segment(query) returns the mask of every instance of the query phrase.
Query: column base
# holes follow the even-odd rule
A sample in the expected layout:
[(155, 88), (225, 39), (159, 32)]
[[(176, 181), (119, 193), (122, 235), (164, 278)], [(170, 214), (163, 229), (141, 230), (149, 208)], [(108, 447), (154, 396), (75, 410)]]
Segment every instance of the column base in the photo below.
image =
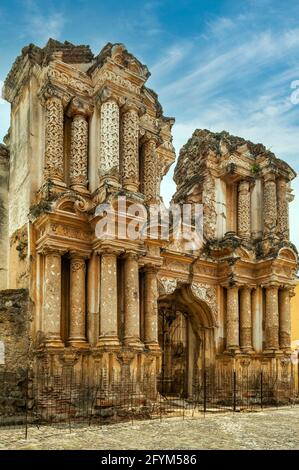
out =
[(254, 354), (255, 352), (253, 348), (251, 347), (241, 347), (241, 353), (246, 354)]
[(289, 347), (281, 347), (280, 350), (285, 354), (292, 354), (293, 350), (292, 351), (291, 347), (287, 346)]
[(96, 347), (104, 349), (109, 348), (113, 349), (118, 348), (120, 347), (120, 343), (118, 337), (116, 336), (101, 336), (98, 341)]
[(273, 355), (282, 354), (282, 351), (280, 349), (276, 348), (266, 348), (263, 352), (263, 354), (268, 355)]
[(132, 192), (138, 192), (139, 188), (139, 183), (133, 182), (125, 182), (124, 185), (124, 187), (127, 191)]
[(70, 186), (71, 189), (78, 192), (82, 194), (90, 195), (90, 193), (86, 186), (82, 185), (77, 185), (75, 184)]
[(48, 348), (53, 348), (60, 349), (66, 347), (60, 338), (47, 338), (44, 343), (45, 347)]
[(81, 349), (85, 349), (89, 348), (89, 345), (87, 341), (83, 339), (69, 339), (68, 344), (68, 345), (73, 347), (76, 348)]
[(51, 180), (54, 185), (57, 189), (64, 189), (66, 188), (66, 184), (65, 182), (54, 177), (52, 178), (49, 176), (48, 180)]
[(240, 346), (231, 346), (226, 349), (225, 354), (240, 354), (241, 352), (240, 348), (238, 347)]
[(124, 338), (124, 346), (131, 348), (135, 350), (139, 350), (139, 351), (144, 349), (144, 344), (138, 338), (134, 337), (126, 337), (128, 338)]
[(146, 342), (145, 340), (144, 346), (145, 344), (145, 348), (149, 350), (149, 351), (156, 352), (160, 352), (161, 350), (160, 346), (158, 342)]

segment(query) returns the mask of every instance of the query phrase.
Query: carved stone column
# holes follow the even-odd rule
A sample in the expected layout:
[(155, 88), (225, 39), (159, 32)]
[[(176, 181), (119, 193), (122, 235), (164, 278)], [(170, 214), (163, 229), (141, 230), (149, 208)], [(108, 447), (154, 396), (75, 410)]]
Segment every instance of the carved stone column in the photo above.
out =
[(285, 240), (289, 240), (289, 213), (288, 190), (288, 185), (287, 181), (283, 178), (279, 178), (277, 182), (277, 218), (278, 232)]
[(240, 341), (241, 351), (248, 352), (252, 351), (252, 316), (251, 293), (251, 287), (243, 287), (240, 292)]
[(123, 187), (133, 192), (138, 191), (139, 187), (139, 117), (138, 108), (133, 102), (129, 102), (122, 108), (121, 131), (121, 147), (122, 153), (121, 164)]
[(250, 201), (251, 197), (250, 192), (250, 185), (249, 181), (240, 181), (238, 188), (238, 234), (241, 238), (250, 239), (251, 233), (251, 206)]
[(285, 287), (279, 290), (279, 341), (280, 349), (289, 351), (291, 348), (291, 318), (290, 297), (291, 291), (289, 287)]
[(228, 287), (227, 292), (227, 319), (226, 323), (227, 345), (227, 351), (235, 351), (239, 350), (239, 299), (238, 295), (239, 289), (236, 285), (231, 287)]
[(125, 286), (125, 301), (124, 324), (124, 343), (127, 345), (136, 349), (143, 349), (143, 346), (140, 340), (140, 323), (139, 300), (139, 275), (138, 256), (134, 253), (126, 253), (124, 268)]
[(279, 320), (278, 297), (278, 286), (274, 285), (266, 286), (266, 301), (265, 324), (265, 350), (279, 350)]
[(119, 106), (117, 98), (112, 95), (111, 91), (105, 88), (102, 92), (99, 100), (101, 104), (100, 111), (100, 152), (99, 166), (100, 185), (104, 180), (112, 185), (117, 186), (119, 185)]
[(276, 186), (275, 175), (271, 173), (264, 175), (264, 209), (263, 214), (264, 212), (264, 235), (266, 236), (270, 234), (274, 234), (276, 232), (277, 218), (277, 199)]
[(157, 275), (157, 271), (155, 267), (150, 267), (151, 266), (145, 268), (145, 292), (144, 315), (144, 342), (147, 348), (151, 350), (159, 351), (160, 347), (158, 341), (158, 296)]
[(70, 170), (70, 187), (75, 190), (82, 192), (87, 192), (88, 176), (88, 117), (92, 111), (91, 107), (77, 98), (72, 100), (68, 113), (73, 118), (71, 132), (71, 147)]
[(70, 331), (69, 342), (72, 346), (79, 347), (84, 347), (88, 346), (86, 340), (85, 333), (86, 311), (86, 305), (85, 288), (86, 284), (85, 280), (86, 276), (86, 267), (85, 258), (81, 255), (71, 251), (70, 270)]
[(54, 249), (52, 250), (47, 248), (45, 252), (44, 286), (43, 301), (43, 329), (46, 339), (46, 345), (49, 347), (63, 347), (63, 344), (61, 340), (61, 252)]
[(50, 180), (59, 185), (65, 186), (64, 179), (64, 150), (63, 146), (64, 138), (64, 106), (62, 98), (59, 94), (51, 95), (52, 89), (44, 95), (44, 105), (46, 109), (45, 140), (45, 150), (44, 173), (44, 181)]
[(118, 330), (118, 312), (117, 289), (117, 254), (109, 249), (101, 253), (101, 269), (100, 292), (100, 336), (98, 344), (99, 347), (110, 348), (119, 347)]
[(143, 161), (143, 192), (145, 196), (145, 202), (156, 202), (158, 197), (157, 192), (157, 177), (158, 165), (156, 152), (157, 138), (153, 135), (148, 136), (150, 137), (145, 137), (142, 149)]

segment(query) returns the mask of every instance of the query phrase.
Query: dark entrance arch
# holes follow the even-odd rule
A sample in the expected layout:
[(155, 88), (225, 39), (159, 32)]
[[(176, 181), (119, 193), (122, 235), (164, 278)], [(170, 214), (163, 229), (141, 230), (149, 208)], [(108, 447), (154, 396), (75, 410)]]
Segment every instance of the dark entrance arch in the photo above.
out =
[(176, 290), (173, 294), (160, 298), (159, 303), (159, 310), (158, 337), (161, 350), (161, 364), (160, 373), (158, 377), (158, 390), (162, 395), (188, 397), (197, 393), (203, 382), (203, 378), (204, 370), (214, 364), (214, 330), (211, 324), (207, 323), (208, 311), (206, 306), (202, 306), (189, 295), (186, 297), (187, 292), (183, 290)]

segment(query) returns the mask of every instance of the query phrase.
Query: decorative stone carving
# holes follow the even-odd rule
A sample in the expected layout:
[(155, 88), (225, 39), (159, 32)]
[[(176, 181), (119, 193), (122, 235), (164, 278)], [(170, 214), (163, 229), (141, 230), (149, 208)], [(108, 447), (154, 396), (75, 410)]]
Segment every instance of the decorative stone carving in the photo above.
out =
[(251, 230), (250, 197), (250, 185), (249, 181), (243, 181), (239, 183), (238, 192), (238, 234), (241, 238), (250, 239), (251, 234)]
[(173, 293), (176, 290), (177, 286), (177, 279), (163, 277), (159, 279), (159, 295), (169, 295)]
[(198, 299), (206, 303), (209, 307), (210, 308), (214, 318), (214, 319), (217, 324), (218, 314), (218, 306), (217, 299), (216, 288), (207, 284), (192, 282), (191, 286), (191, 290), (194, 296)]
[(121, 161), (123, 185), (129, 190), (137, 191), (139, 184), (139, 119), (137, 107), (130, 103), (126, 105), (126, 109), (123, 111), (121, 123), (121, 136), (122, 162)]
[(154, 136), (150, 136), (149, 139), (145, 140), (142, 150), (143, 154), (143, 163), (144, 167), (143, 176), (143, 191), (145, 198), (147, 202), (155, 202), (157, 199), (157, 169), (156, 146), (156, 140)]
[(102, 102), (101, 109), (101, 123), (100, 158), (100, 163), (99, 174), (101, 178), (107, 175), (118, 180), (119, 174), (119, 107), (116, 101), (110, 98), (106, 101)]
[(279, 178), (277, 182), (277, 220), (278, 234), (285, 240), (289, 240), (289, 213), (288, 192), (288, 188), (287, 181), (283, 178)]
[(54, 223), (49, 226), (49, 230), (48, 233), (52, 233), (56, 235), (62, 236), (68, 238), (77, 239), (84, 241), (90, 241), (92, 238), (92, 233), (86, 232), (78, 228), (60, 224), (56, 224)]
[(81, 115), (77, 115), (73, 117), (72, 128), (71, 158), (70, 165), (70, 186), (74, 189), (80, 190), (81, 188), (86, 189), (87, 183), (87, 167), (88, 145), (88, 124), (85, 117)]
[(264, 180), (264, 234), (267, 235), (274, 233), (276, 229), (277, 221), (277, 201), (276, 190), (275, 175), (271, 174), (265, 175)]
[(210, 172), (206, 173), (204, 188), (203, 186), (203, 193), (202, 198), (204, 206), (203, 207), (203, 223), (204, 237), (209, 240), (210, 239), (214, 239), (216, 235), (217, 217), (217, 213), (215, 207), (215, 202), (216, 198), (215, 191), (215, 181)]
[(92, 107), (88, 104), (77, 98), (74, 98), (69, 108), (68, 113), (73, 119), (72, 124), (70, 171), (70, 185), (72, 189), (85, 192), (88, 182), (88, 122), (87, 120), (92, 111)]
[(49, 97), (46, 102), (46, 127), (45, 150), (44, 180), (50, 179), (59, 182), (63, 182), (64, 175), (63, 170), (64, 166), (63, 157), (63, 136), (64, 114), (64, 110), (62, 100), (57, 97)]
[(54, 67), (50, 67), (48, 72), (48, 76), (52, 79), (56, 80), (64, 85), (69, 86), (81, 94), (86, 94), (90, 96), (92, 96), (93, 92), (93, 90), (90, 84), (85, 83), (84, 80), (80, 80), (80, 79), (73, 76), (68, 73), (63, 72)]
[(104, 70), (106, 71), (100, 73), (99, 77), (96, 81), (95, 88), (99, 88), (108, 82), (111, 82), (124, 88), (125, 89), (130, 91), (136, 94), (140, 94), (140, 86), (134, 85), (131, 81), (124, 78), (120, 75), (108, 70)]

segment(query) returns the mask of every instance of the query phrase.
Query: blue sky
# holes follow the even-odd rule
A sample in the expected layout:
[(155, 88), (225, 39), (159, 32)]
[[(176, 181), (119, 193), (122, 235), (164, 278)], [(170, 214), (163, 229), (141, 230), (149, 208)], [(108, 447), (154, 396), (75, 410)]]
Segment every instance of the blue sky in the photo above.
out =
[[(256, 142), (261, 142), (299, 171), (298, 151), (299, 143), (299, 94), (292, 87), (299, 86), (299, 0), (291, 0), (287, 2), (262, 0), (215, 0), (139, 1), (117, 0), (103, 1), (81, 0), (44, 1), (30, 0), (0, 0), (0, 81), (3, 81), (13, 62), (23, 46), (31, 42), (43, 46), (49, 37), (79, 43), (89, 44), (96, 54), (106, 42), (121, 42), (142, 61), (147, 64), (152, 74), (147, 84), (157, 91), (166, 115), (177, 117), (174, 129), (174, 142), (177, 152), (196, 128), (206, 128), (216, 131), (226, 130)], [(291, 229), (293, 241), (299, 246), (299, 183), (297, 178), (293, 184), (297, 200), (291, 204)], [(0, 105), (0, 142), (9, 125), (9, 107), (1, 100)], [(175, 189), (171, 172), (162, 183), (162, 190), (165, 200), (169, 199)]]

